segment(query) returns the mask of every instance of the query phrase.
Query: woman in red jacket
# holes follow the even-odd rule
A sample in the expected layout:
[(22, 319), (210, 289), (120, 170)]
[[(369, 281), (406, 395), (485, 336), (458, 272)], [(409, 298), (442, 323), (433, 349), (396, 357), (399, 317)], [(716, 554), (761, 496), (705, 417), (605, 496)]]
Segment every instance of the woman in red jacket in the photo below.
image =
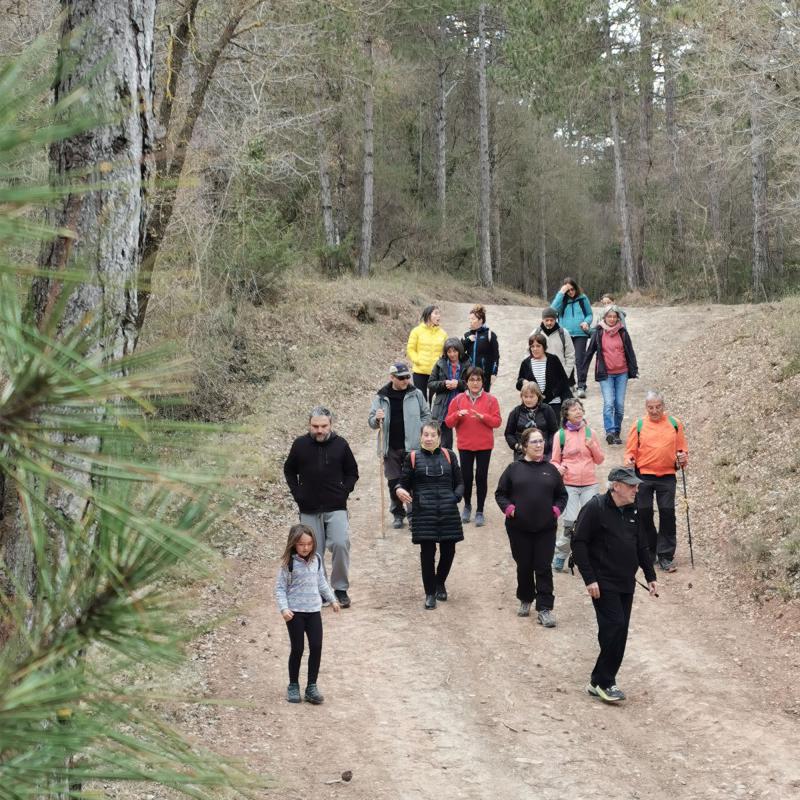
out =
[(494, 429), (500, 427), (501, 419), (497, 398), (484, 390), (484, 371), (479, 367), (472, 367), (467, 370), (467, 391), (457, 395), (450, 403), (445, 421), (446, 426), (456, 430), (456, 437), (464, 484), (464, 506), (461, 518), (465, 523), (470, 521), (473, 478), (473, 472), (477, 491), (477, 507), (475, 517), (475, 526), (485, 525), (483, 510), (488, 488), (488, 472), (491, 454), (494, 444)]

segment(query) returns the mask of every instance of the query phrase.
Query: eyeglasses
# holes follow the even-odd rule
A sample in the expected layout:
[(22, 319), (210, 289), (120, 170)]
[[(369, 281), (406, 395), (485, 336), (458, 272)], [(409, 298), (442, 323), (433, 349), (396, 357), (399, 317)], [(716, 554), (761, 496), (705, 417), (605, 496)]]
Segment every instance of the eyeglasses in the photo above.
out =
[(528, 441), (528, 445), (543, 446), (544, 444), (544, 440), (540, 439), (529, 439)]

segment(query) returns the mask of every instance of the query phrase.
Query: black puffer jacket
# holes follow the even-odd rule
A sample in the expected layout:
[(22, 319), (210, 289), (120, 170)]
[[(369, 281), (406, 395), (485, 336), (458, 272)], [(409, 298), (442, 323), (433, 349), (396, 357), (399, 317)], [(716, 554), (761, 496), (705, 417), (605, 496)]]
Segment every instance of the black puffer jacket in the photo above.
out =
[(459, 361), (460, 371), (457, 389), (451, 390), (446, 388), (445, 381), (450, 379), (449, 360), (446, 356), (439, 359), (432, 369), (428, 384), (428, 391), (435, 396), (432, 403), (431, 413), (433, 419), (442, 422), (446, 416), (450, 399), (456, 395), (467, 390), (467, 386), (464, 377), (465, 370), (471, 363), (465, 353)]
[(513, 409), (509, 414), (504, 434), (505, 439), (510, 448), (514, 451), (516, 459), (521, 459), (523, 455), (520, 448), (521, 435), (528, 428), (535, 427), (541, 431), (545, 439), (544, 459), (549, 460), (551, 455), (553, 438), (559, 427), (555, 413), (549, 405), (540, 402), (533, 408), (529, 408), (522, 403)]
[(448, 451), (449, 461), (440, 447), (432, 452), (422, 449), (415, 451), (415, 464), (412, 468), (410, 452), (406, 457), (398, 486), (413, 494), (411, 519), (412, 543), (419, 544), (425, 542), (460, 541), (464, 539), (458, 504), (462, 497), (464, 488), (461, 471), (456, 456), (452, 451)]

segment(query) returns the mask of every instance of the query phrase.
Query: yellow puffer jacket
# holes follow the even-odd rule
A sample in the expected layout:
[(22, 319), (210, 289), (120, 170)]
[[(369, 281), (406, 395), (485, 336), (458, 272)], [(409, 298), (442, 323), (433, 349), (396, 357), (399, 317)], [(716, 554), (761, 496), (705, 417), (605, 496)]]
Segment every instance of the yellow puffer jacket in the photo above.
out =
[(436, 362), (442, 355), (442, 349), (447, 336), (446, 332), (439, 326), (430, 326), (422, 322), (410, 332), (407, 347), (407, 355), (412, 363), (412, 372), (429, 375)]

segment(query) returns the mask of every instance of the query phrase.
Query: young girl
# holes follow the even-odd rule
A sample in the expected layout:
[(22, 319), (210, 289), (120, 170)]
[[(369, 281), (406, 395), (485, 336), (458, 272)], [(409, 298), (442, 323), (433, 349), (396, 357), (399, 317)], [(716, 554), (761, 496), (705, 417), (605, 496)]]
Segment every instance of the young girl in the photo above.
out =
[(304, 649), (304, 640), (307, 635), (309, 644), (308, 679), (305, 691), (305, 700), (313, 704), (321, 704), (324, 699), (316, 684), (321, 660), (323, 634), (321, 614), (322, 598), (331, 603), (334, 612), (339, 612), (340, 606), (327, 581), (318, 555), (312, 530), (304, 524), (294, 524), (290, 531), (275, 584), (275, 596), (278, 608), (287, 625), (291, 647), (288, 665), (289, 669), (288, 702), (301, 703), (299, 672)]
[(598, 491), (595, 467), (605, 460), (596, 433), (585, 424), (583, 403), (577, 399), (567, 399), (562, 406), (562, 427), (557, 433), (554, 438), (551, 462), (561, 474), (568, 494), (568, 501), (562, 517), (563, 529), (557, 540), (552, 569), (559, 572), (563, 571), (565, 561), (570, 551), (570, 540), (580, 510)]

